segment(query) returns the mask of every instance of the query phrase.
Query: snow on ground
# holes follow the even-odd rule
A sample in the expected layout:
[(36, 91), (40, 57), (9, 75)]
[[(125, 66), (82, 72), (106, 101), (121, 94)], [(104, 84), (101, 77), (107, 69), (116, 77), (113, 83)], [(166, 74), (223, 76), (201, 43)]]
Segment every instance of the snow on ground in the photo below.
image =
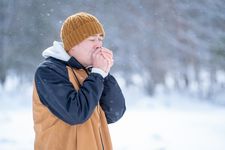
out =
[[(225, 150), (225, 108), (207, 103), (191, 97), (180, 95), (176, 93), (164, 95), (160, 94), (154, 97), (147, 97), (137, 86), (125, 87), (122, 81), (120, 81), (121, 86), (125, 95), (127, 102), (127, 110), (123, 118), (116, 123), (109, 125), (113, 143), (115, 150)], [(4, 87), (0, 87), (1, 106), (0, 107), (0, 150), (32, 150), (34, 137), (32, 117), (31, 98), (31, 94), (32, 88), (30, 84), (25, 84), (17, 86), (16, 90), (12, 90), (16, 87), (12, 87), (9, 85), (16, 85), (14, 81), (9, 81)]]
[(164, 109), (142, 110), (138, 109), (136, 110), (131, 110), (127, 112), (123, 119), (116, 124), (110, 126), (111, 131), (113, 140), (114, 146), (116, 150), (179, 150), (225, 150), (225, 119), (225, 110), (215, 110), (215, 109), (195, 111), (186, 111), (170, 109)]

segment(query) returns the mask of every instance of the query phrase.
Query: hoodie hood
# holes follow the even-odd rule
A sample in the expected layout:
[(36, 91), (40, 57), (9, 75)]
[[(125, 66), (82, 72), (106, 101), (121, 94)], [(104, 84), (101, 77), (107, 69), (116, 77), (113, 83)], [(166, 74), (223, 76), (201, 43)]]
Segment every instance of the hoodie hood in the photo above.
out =
[(42, 56), (45, 58), (52, 57), (60, 60), (68, 62), (71, 57), (64, 49), (63, 44), (62, 42), (54, 41), (53, 44), (54, 45), (46, 49), (42, 52)]

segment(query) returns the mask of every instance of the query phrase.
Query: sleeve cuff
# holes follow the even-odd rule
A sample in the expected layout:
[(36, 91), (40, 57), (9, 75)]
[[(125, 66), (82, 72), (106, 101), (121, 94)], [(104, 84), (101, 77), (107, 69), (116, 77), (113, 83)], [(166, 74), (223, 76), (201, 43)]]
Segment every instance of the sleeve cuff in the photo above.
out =
[(98, 68), (92, 68), (92, 71), (90, 72), (94, 73), (98, 73), (99, 74), (104, 78), (109, 74), (107, 73), (102, 70)]

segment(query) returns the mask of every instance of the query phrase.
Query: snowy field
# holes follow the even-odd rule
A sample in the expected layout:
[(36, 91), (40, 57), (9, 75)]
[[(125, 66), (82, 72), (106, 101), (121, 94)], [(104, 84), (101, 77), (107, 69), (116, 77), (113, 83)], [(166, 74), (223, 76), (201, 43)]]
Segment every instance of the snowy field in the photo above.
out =
[[(114, 147), (115, 150), (225, 150), (225, 108), (207, 103), (187, 96), (183, 96), (176, 93), (165, 95), (159, 94), (154, 97), (148, 97), (137, 87), (131, 87), (125, 88), (122, 82), (120, 82), (127, 101), (127, 111), (121, 120), (114, 124), (110, 125), (110, 129)], [(0, 150), (32, 150), (34, 137), (32, 117), (31, 98), (32, 87), (28, 84), (20, 85), (17, 80), (12, 78), (6, 82), (5, 86), (0, 88), (1, 105), (0, 108)]]
[(113, 139), (114, 144), (114, 148), (120, 150), (186, 150), (225, 150), (225, 111), (221, 109), (217, 110), (214, 108), (209, 108), (205, 110), (199, 110), (187, 111), (172, 109), (164, 109), (142, 110), (140, 109), (128, 111), (124, 118), (119, 122), (111, 127), (111, 131)]

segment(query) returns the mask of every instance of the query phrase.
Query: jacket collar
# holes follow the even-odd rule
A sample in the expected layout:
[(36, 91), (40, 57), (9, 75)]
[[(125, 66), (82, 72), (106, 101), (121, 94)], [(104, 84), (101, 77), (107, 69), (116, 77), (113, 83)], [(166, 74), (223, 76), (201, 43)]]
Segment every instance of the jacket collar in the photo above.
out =
[(85, 69), (85, 67), (78, 62), (74, 57), (72, 57), (67, 61), (67, 65), (68, 65), (74, 68), (81, 69)]

